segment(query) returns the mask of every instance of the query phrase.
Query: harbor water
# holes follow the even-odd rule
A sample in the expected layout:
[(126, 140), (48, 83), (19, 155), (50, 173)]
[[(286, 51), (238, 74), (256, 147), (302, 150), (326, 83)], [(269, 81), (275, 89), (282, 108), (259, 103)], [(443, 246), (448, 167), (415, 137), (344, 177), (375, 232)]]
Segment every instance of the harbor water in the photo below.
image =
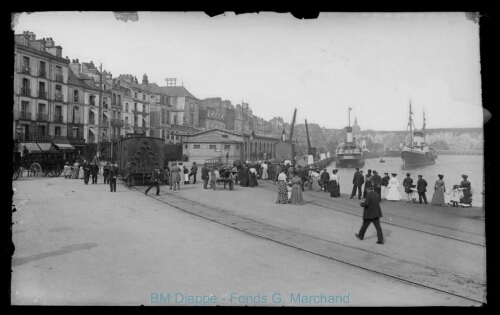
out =
[[(418, 175), (422, 175), (428, 184), (427, 189), (427, 198), (430, 204), (434, 190), (434, 184), (438, 178), (438, 174), (444, 175), (444, 179), (446, 189), (452, 189), (453, 185), (459, 185), (462, 180), (461, 174), (467, 174), (474, 193), (472, 205), (478, 207), (483, 206), (484, 178), (484, 155), (440, 155), (434, 164), (409, 168), (403, 166), (403, 160), (399, 157), (384, 157), (385, 163), (381, 163), (379, 158), (366, 159), (365, 165), (361, 168), (364, 171), (362, 175), (366, 175), (368, 169), (376, 170), (382, 178), (385, 172), (392, 173), (397, 173), (397, 177), (401, 185), (408, 172), (415, 183), (418, 179)], [(338, 173), (341, 193), (350, 194), (353, 188), (352, 179), (356, 168), (344, 168), (336, 167), (336, 163), (332, 162), (327, 168), (330, 175), (333, 168), (338, 168)], [(405, 198), (404, 189), (400, 186), (399, 190), (403, 198)]]

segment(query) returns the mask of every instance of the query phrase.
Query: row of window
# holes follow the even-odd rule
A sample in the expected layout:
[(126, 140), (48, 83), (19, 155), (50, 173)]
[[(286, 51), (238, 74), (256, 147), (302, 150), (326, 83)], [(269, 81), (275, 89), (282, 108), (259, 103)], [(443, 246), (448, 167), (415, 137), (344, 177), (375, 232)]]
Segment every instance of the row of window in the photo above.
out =
[[(23, 56), (22, 64), (21, 67), (20, 72), (25, 74), (32, 75), (31, 69), (30, 58), (26, 56)], [(38, 73), (34, 75), (41, 77), (46, 78), (47, 78), (46, 63), (45, 61), (41, 61), (40, 60), (39, 65)], [(56, 81), (63, 82), (63, 76), (62, 67), (60, 66), (56, 66), (55, 69), (55, 79)]]

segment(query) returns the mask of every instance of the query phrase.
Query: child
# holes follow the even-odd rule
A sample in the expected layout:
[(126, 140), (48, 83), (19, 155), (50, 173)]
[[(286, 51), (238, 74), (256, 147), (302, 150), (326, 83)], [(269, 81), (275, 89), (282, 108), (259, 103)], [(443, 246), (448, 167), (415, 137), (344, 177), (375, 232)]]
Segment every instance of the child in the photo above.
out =
[(444, 191), (444, 201), (447, 207), (448, 207), (452, 204), (451, 200), (451, 196), (452, 192), (449, 188), (448, 190)]
[(411, 198), (413, 203), (417, 203), (418, 193), (417, 189), (415, 184), (413, 184), (410, 186), (411, 194)]
[(459, 185), (454, 185), (451, 194), (451, 198), (452, 206), (454, 207), (458, 207), (458, 203), (460, 202), (460, 198), (461, 190), (459, 189)]

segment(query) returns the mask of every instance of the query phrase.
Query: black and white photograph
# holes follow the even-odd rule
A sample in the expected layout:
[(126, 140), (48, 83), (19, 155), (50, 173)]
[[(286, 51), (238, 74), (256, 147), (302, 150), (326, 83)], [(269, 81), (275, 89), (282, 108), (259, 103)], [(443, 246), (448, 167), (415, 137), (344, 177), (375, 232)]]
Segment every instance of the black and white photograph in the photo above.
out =
[(290, 12), (207, 13), (202, 11), (49, 11), (12, 13), (11, 22), (13, 51), (12, 164), (12, 203), (10, 304), (28, 306), (224, 306), (303, 307), (440, 306), (481, 307), (487, 305), (485, 202), (485, 127), (492, 115), (484, 106), (479, 12), (321, 12), (313, 18), (299, 18)]

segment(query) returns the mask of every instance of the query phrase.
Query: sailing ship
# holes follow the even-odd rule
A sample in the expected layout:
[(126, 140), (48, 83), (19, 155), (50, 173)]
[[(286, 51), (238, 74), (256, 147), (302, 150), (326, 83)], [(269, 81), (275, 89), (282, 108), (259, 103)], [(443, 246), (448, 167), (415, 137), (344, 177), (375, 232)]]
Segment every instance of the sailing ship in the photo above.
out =
[(418, 166), (425, 165), (434, 164), (437, 158), (437, 153), (436, 149), (428, 146), (425, 142), (425, 112), (423, 118), (423, 127), (420, 131), (416, 129), (413, 122), (411, 106), (411, 100), (410, 102), (409, 121), (407, 127), (408, 136), (406, 138), (406, 143), (402, 145), (400, 151), (403, 162), (403, 166)]
[(363, 152), (361, 146), (357, 143), (353, 137), (352, 128), (350, 125), (350, 114), (351, 108), (349, 108), (349, 124), (346, 128), (346, 139), (340, 142), (336, 149), (336, 155), (337, 159), (336, 164), (337, 167), (360, 167), (365, 164), (365, 160), (363, 156)]

